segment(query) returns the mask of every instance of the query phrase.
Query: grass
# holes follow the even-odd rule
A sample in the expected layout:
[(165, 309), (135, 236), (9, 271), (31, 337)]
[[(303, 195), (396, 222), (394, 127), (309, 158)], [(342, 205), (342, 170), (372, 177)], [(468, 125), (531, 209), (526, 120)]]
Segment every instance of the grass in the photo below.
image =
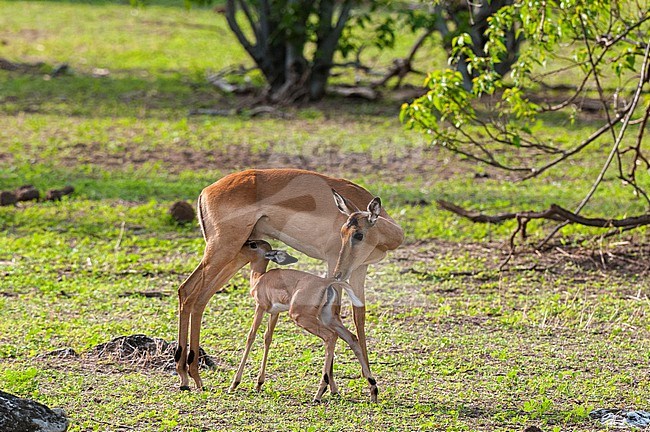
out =
[[(59, 203), (31, 203), (0, 209), (0, 389), (67, 409), (72, 431), (328, 430), (447, 430), (518, 431), (535, 424), (546, 430), (601, 430), (587, 418), (591, 409), (605, 407), (646, 409), (650, 393), (650, 333), (647, 230), (603, 239), (594, 230), (567, 228), (553, 251), (517, 256), (507, 271), (497, 270), (507, 253), (504, 245), (515, 225), (478, 225), (460, 220), (430, 204), (440, 198), (490, 212), (544, 207), (552, 203), (573, 207), (587, 191), (607, 148), (595, 148), (567, 168), (528, 183), (519, 183), (428, 146), (422, 136), (403, 130), (396, 120), (399, 104), (388, 100), (373, 104), (335, 99), (305, 107), (286, 109), (288, 118), (235, 116), (220, 118), (187, 115), (192, 108), (238, 105), (239, 101), (219, 94), (205, 82), (205, 72), (248, 60), (226, 29), (223, 17), (200, 7), (188, 11), (174, 2), (154, 2), (142, 9), (112, 2), (0, 1), (0, 56), (19, 63), (45, 62), (36, 71), (0, 73), (0, 191), (31, 183), (43, 190), (73, 184), (76, 192)], [(316, 406), (308, 403), (318, 383), (323, 351), (317, 339), (303, 333), (283, 316), (275, 336), (264, 391), (252, 391), (262, 345), (258, 337), (240, 390), (226, 394), (241, 354), (253, 310), (244, 271), (211, 301), (205, 314), (202, 344), (218, 365), (202, 372), (207, 392), (178, 392), (176, 375), (150, 365), (89, 356), (92, 347), (118, 336), (141, 333), (174, 341), (176, 333), (176, 289), (199, 261), (204, 246), (197, 226), (175, 226), (166, 212), (173, 200), (194, 200), (202, 188), (228, 172), (252, 166), (293, 166), (302, 166), (353, 179), (379, 195), (408, 235), (405, 246), (371, 269), (368, 279), (368, 332), (372, 367), (380, 387), (380, 403), (372, 406), (352, 354), (339, 344), (335, 373), (343, 395)], [(641, 213), (643, 206), (609, 176), (587, 210), (592, 215)], [(589, 133), (588, 118), (572, 125), (560, 118), (537, 126), (546, 137), (571, 143)], [(82, 357), (58, 359), (42, 355), (67, 346)], [(54, 78), (48, 74), (60, 63), (68, 63), (72, 74)], [(303, 258), (300, 268), (321, 272), (322, 264)], [(531, 231), (533, 241), (542, 237), (549, 226), (538, 224)], [(95, 68), (109, 69), (109, 77), (93, 77)]]

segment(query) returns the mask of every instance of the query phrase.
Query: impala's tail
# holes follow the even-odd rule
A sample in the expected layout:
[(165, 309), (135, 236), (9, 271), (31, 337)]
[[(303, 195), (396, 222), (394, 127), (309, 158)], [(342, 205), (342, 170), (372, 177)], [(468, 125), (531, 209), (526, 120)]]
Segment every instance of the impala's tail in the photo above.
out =
[(197, 215), (202, 234), (204, 239), (207, 240), (207, 239), (204, 222), (202, 206), (202, 200), (201, 200), (203, 193), (201, 193), (198, 198), (197, 201)]
[(355, 294), (352, 288), (348, 283), (344, 282), (335, 282), (330, 285), (331, 286), (337, 285), (343, 288), (350, 298), (352, 305), (356, 307), (362, 307), (364, 306), (364, 302)]

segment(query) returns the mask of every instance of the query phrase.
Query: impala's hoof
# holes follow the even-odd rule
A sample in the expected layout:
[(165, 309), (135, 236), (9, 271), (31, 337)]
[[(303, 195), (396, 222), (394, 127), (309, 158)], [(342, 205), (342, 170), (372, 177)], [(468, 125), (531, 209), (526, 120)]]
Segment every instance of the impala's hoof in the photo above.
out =
[(374, 387), (371, 391), (371, 402), (373, 403), (377, 403), (378, 399), (378, 395), (379, 391), (377, 387)]
[(231, 385), (228, 390), (229, 394), (230, 393), (234, 392), (237, 387), (238, 387), (239, 383), (240, 382), (238, 382), (231, 384)]
[(317, 405), (321, 403), (321, 400), (319, 399), (314, 398), (312, 401), (312, 405), (313, 404)]
[(190, 391), (190, 387), (186, 385), (182, 385), (184, 386), (180, 386), (180, 390), (183, 391)]

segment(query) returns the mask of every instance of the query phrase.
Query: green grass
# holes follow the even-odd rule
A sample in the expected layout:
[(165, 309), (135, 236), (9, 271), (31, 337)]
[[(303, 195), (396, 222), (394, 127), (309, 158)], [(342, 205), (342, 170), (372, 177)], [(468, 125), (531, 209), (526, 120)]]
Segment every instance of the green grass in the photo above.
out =
[[(206, 72), (248, 60), (226, 29), (225, 19), (208, 8), (183, 9), (182, 2), (152, 2), (144, 9), (113, 2), (0, 1), (0, 57), (20, 63), (45, 62), (29, 72), (0, 71), (0, 191), (31, 183), (43, 191), (72, 183), (76, 193), (56, 203), (39, 202), (0, 208), (0, 389), (67, 409), (72, 431), (109, 430), (167, 431), (236, 430), (378, 430), (520, 431), (532, 424), (546, 430), (601, 430), (586, 417), (593, 407), (646, 408), (650, 392), (650, 333), (647, 230), (601, 239), (599, 231), (567, 227), (551, 252), (515, 256), (508, 270), (499, 272), (514, 225), (476, 225), (439, 210), (432, 203), (441, 198), (491, 213), (523, 208), (542, 209), (554, 202), (572, 209), (589, 189), (607, 146), (596, 147), (563, 169), (523, 184), (429, 146), (423, 136), (402, 129), (397, 120), (399, 104), (388, 99), (375, 103), (334, 99), (284, 111), (287, 117), (221, 117), (187, 116), (192, 108), (237, 106), (240, 100), (221, 95), (205, 81)], [(381, 196), (388, 210), (406, 229), (407, 244), (371, 270), (367, 282), (369, 347), (373, 372), (380, 387), (380, 403), (372, 406), (353, 355), (339, 343), (335, 373), (343, 395), (316, 406), (309, 403), (319, 380), (323, 351), (318, 340), (281, 317), (270, 358), (267, 383), (259, 395), (252, 390), (262, 351), (258, 337), (240, 388), (233, 395), (226, 392), (240, 358), (253, 309), (244, 270), (210, 303), (204, 317), (202, 344), (218, 365), (202, 373), (208, 392), (178, 392), (178, 377), (163, 369), (88, 355), (92, 347), (118, 336), (141, 333), (174, 341), (176, 334), (176, 289), (201, 258), (203, 243), (197, 225), (176, 226), (166, 212), (176, 199), (194, 200), (202, 188), (227, 173), (252, 166), (303, 166), (352, 179)], [(610, 173), (584, 213), (595, 216), (642, 213), (644, 208)], [(564, 118), (552, 118), (536, 127), (547, 138), (571, 144), (590, 133), (588, 119), (572, 125)], [(38, 356), (68, 346), (83, 355), (78, 359), (57, 359)], [(530, 224), (531, 241), (540, 240), (552, 224)], [(47, 76), (60, 63), (68, 63), (72, 74), (54, 78)], [(323, 264), (302, 257), (298, 268), (321, 272)], [(93, 77), (96, 67), (110, 70), (108, 78)], [(145, 292), (160, 292), (159, 298), (136, 295)], [(436, 50), (431, 63), (445, 63)], [(351, 326), (350, 310), (346, 307), (344, 320)]]

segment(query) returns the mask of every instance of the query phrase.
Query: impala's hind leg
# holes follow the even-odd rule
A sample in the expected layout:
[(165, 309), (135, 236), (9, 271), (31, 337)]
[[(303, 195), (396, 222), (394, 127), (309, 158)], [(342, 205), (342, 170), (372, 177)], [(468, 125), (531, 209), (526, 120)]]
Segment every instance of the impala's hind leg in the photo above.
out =
[(333, 379), (331, 375), (334, 353), (337, 337), (334, 332), (329, 332), (329, 335), (324, 337), (325, 353), (325, 357), (321, 381), (319, 385), (319, 388), (313, 400), (316, 403), (320, 403), (323, 395), (327, 388), (331, 383)]
[(227, 281), (230, 280), (235, 273), (248, 262), (244, 257), (238, 254), (234, 259), (224, 265), (218, 273), (211, 279), (209, 284), (204, 285), (202, 290), (197, 292), (197, 296), (191, 295), (186, 304), (190, 307), (190, 332), (189, 351), (187, 357), (188, 370), (190, 377), (194, 379), (197, 389), (203, 389), (202, 381), (199, 374), (199, 367), (198, 362), (200, 342), (200, 332), (203, 313), (209, 300), (216, 292), (220, 291)]
[(202, 262), (179, 288), (178, 292), (179, 302), (179, 316), (178, 339), (178, 344), (174, 356), (176, 364), (176, 370), (180, 378), (180, 390), (189, 390), (189, 377), (187, 369), (187, 358), (188, 354), (187, 350), (191, 310), (186, 303), (187, 298), (189, 295), (188, 286), (193, 287), (197, 285), (201, 276), (203, 264)]
[[(180, 390), (189, 390), (189, 375), (193, 378), (198, 388), (203, 388), (198, 372), (199, 340), (201, 321), (203, 312), (210, 298), (217, 292), (221, 290), (223, 286), (248, 260), (240, 254), (241, 248), (248, 238), (252, 229), (252, 224), (250, 230), (227, 233), (230, 235), (217, 236), (212, 240), (208, 240), (201, 263), (181, 285), (178, 290), (179, 304), (179, 321), (178, 346), (175, 353), (176, 369), (180, 378)], [(208, 233), (212, 233), (215, 229), (210, 228)], [(190, 340), (188, 351), (188, 332)]]
[[(324, 341), (325, 349), (325, 362), (323, 367), (322, 376), (318, 391), (314, 397), (313, 401), (317, 403), (321, 401), (322, 396), (330, 383), (334, 353), (337, 337), (336, 332), (329, 328), (327, 324), (327, 319), (321, 321), (318, 316), (324, 305), (329, 299), (325, 300), (325, 292), (321, 291), (318, 296), (321, 300), (314, 302), (313, 292), (306, 290), (301, 290), (293, 295), (290, 311), (291, 318), (301, 327), (320, 338)], [(333, 388), (337, 389), (335, 383)]]

